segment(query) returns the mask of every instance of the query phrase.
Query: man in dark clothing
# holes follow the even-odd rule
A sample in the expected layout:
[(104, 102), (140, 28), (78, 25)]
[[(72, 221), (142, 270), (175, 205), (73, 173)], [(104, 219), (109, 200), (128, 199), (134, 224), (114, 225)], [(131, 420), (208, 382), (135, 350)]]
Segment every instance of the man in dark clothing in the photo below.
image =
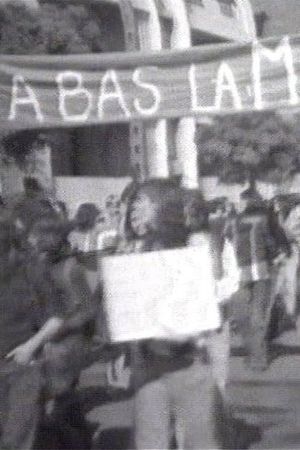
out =
[(86, 304), (91, 298), (83, 273), (72, 259), (64, 261), (59, 252), (63, 246), (64, 239), (61, 227), (49, 219), (34, 226), (28, 238), (35, 249), (31, 254), (26, 268), (19, 257), (16, 263), (10, 263), (11, 248), (10, 225), (0, 224), (1, 266), (0, 274), (2, 279), (0, 295), (1, 308), (1, 346), (0, 387), (2, 395), (0, 423), (2, 434), (0, 444), (0, 449), (29, 449), (33, 447), (36, 431), (42, 414), (43, 404), (46, 400), (60, 397), (73, 388), (82, 368), (84, 356), (87, 348), (89, 327), (93, 320), (94, 311)]
[(252, 370), (263, 370), (267, 368), (269, 360), (269, 351), (267, 339), (267, 334), (272, 300), (271, 291), (271, 272), (272, 262), (276, 256), (276, 245), (269, 227), (267, 210), (261, 197), (254, 189), (248, 189), (241, 194), (240, 203), (240, 215), (233, 220), (227, 232), (233, 241), (240, 270), (240, 289), (237, 294), (238, 302), (238, 313), (237, 322), (244, 340), (247, 354), (246, 363)]
[[(45, 370), (49, 372), (48, 382), (51, 381), (53, 394), (58, 395), (72, 385), (74, 380), (78, 377), (84, 363), (84, 358), (94, 331), (94, 325), (97, 305), (94, 303), (92, 289), (87, 278), (87, 272), (84, 265), (80, 263), (76, 257), (64, 253), (66, 236), (64, 226), (55, 220), (46, 220), (38, 223), (34, 226), (29, 236), (29, 240), (36, 250), (36, 254), (32, 256), (33, 261), (31, 265), (30, 280), (36, 296), (37, 305), (40, 309), (39, 320), (44, 321), (43, 313), (49, 315), (60, 314), (64, 321), (55, 335), (55, 340), (45, 346), (43, 353), (47, 363)], [(46, 310), (44, 303), (49, 306)], [(74, 350), (77, 355), (74, 359)]]
[[(41, 373), (39, 364), (22, 364), (29, 361), (30, 345), (25, 346), (35, 334), (35, 311), (33, 298), (29, 288), (28, 281), (24, 266), (18, 261), (12, 259), (12, 243), (14, 239), (13, 229), (9, 223), (0, 223), (0, 306), (1, 310), (0, 321), (0, 396), (1, 400), (0, 417), (1, 432), (0, 449), (31, 449), (39, 417), (39, 405), (38, 401), (41, 384)], [(22, 351), (16, 353), (14, 350), (22, 347)]]

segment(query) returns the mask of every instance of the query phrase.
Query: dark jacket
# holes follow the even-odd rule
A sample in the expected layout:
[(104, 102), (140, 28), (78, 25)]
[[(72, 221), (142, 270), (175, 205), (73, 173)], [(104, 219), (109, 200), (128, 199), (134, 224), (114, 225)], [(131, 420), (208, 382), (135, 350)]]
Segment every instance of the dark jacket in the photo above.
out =
[(276, 244), (269, 226), (268, 217), (267, 213), (263, 210), (257, 209), (247, 211), (231, 221), (226, 231), (227, 236), (233, 241), (235, 247), (238, 264), (241, 270), (241, 282), (251, 282), (270, 278), (270, 269), (272, 261), (277, 252)]

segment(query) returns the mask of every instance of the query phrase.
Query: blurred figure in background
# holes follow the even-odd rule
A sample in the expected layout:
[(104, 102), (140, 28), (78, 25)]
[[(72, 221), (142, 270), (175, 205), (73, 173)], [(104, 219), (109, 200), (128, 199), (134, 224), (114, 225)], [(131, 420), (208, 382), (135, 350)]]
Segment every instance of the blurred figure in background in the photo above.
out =
[[(36, 222), (30, 231), (28, 239), (31, 249), (27, 268), (30, 282), (36, 305), (36, 318), (37, 328), (41, 327), (45, 320), (45, 316), (57, 317), (59, 322), (57, 329), (53, 333), (52, 338), (40, 349), (33, 347), (32, 357), (35, 357), (37, 350), (40, 350), (38, 357), (43, 369), (44, 382), (43, 387), (44, 398), (53, 402), (51, 414), (51, 419), (55, 426), (61, 426), (68, 438), (70, 446), (86, 449), (87, 432), (83, 415), (80, 408), (75, 389), (89, 352), (94, 332), (97, 307), (84, 267), (78, 262), (76, 257), (68, 254), (65, 250), (67, 246), (67, 232), (63, 222), (49, 218)], [(70, 403), (76, 411), (72, 415), (72, 419), (68, 418)]]
[(82, 253), (86, 253), (94, 251), (97, 249), (97, 242), (96, 237), (95, 228), (97, 221), (98, 216), (100, 212), (97, 206), (93, 203), (82, 203), (79, 207), (72, 222), (73, 226), (73, 230), (69, 236), (69, 240), (72, 248), (77, 251)]
[(199, 191), (188, 191), (185, 200), (185, 206), (186, 224), (190, 233), (188, 241), (189, 245), (201, 247), (201, 243), (205, 240), (209, 242), (209, 244), (217, 293), (222, 319), (222, 324), (221, 328), (211, 335), (209, 341), (205, 343), (208, 348), (213, 374), (223, 398), (226, 399), (226, 386), (228, 381), (229, 371), (230, 343), (229, 309), (228, 305), (233, 295), (239, 288), (240, 275), (234, 248), (233, 244), (224, 236), (224, 227), (226, 224), (225, 210), (223, 202), (220, 205), (222, 221), (222, 228), (218, 230), (221, 235), (216, 234), (216, 230), (211, 225), (211, 217), (209, 214), (209, 205), (207, 205)]
[[(28, 342), (35, 336), (36, 330), (35, 324), (36, 314), (34, 300), (29, 285), (26, 269), (22, 259), (16, 258), (14, 245), (15, 239), (15, 228), (12, 223), (0, 221), (0, 303), (1, 307), (0, 326), (0, 420), (1, 430), (0, 449), (18, 449), (31, 450), (33, 446), (40, 417), (40, 394), (42, 379), (39, 365), (29, 365), (31, 358), (30, 346)], [(24, 349), (22, 353), (14, 349)]]
[(280, 197), (273, 200), (271, 207), (272, 214), (271, 219), (276, 214), (272, 222), (272, 229), (276, 231), (276, 235), (281, 256), (277, 266), (276, 276), (274, 282), (274, 290), (273, 294), (276, 302), (273, 312), (273, 331), (273, 336), (276, 337), (282, 332), (296, 327), (297, 311), (298, 278), (299, 262), (300, 228), (300, 197), (291, 195), (281, 195)]
[(267, 368), (270, 360), (268, 337), (267, 335), (272, 304), (271, 285), (271, 272), (273, 260), (277, 255), (277, 247), (269, 226), (268, 211), (262, 198), (255, 189), (250, 188), (240, 194), (239, 213), (237, 218), (231, 221), (231, 225), (227, 229), (227, 235), (234, 244), (241, 275), (239, 292), (236, 297), (239, 303), (235, 314), (238, 314), (237, 323), (243, 338), (247, 354), (245, 362), (252, 370), (263, 370)]
[[(64, 226), (51, 216), (36, 222), (28, 232), (28, 254), (24, 256), (25, 245), (22, 249), (22, 257), (15, 257), (20, 248), (14, 248), (16, 240), (14, 224), (9, 222), (0, 223), (0, 240), (1, 250), (0, 273), (1, 330), (0, 343), (0, 371), (1, 409), (0, 413), (1, 431), (1, 449), (21, 449), (28, 450), (33, 448), (38, 428), (42, 421), (47, 400), (55, 400), (55, 410), (61, 412), (67, 398), (75, 398), (74, 388), (82, 368), (92, 330), (95, 311), (91, 306), (91, 297), (85, 277), (74, 259), (66, 256), (65, 251), (66, 238)], [(78, 433), (77, 440), (70, 441), (73, 448), (80, 444)], [(76, 428), (80, 428), (77, 420)]]
[(30, 177), (26, 177), (24, 180), (24, 192), (21, 198), (11, 208), (11, 213), (12, 219), (19, 230), (26, 233), (36, 221), (46, 216), (52, 216), (56, 218), (57, 214), (51, 200), (38, 181), (34, 178)]

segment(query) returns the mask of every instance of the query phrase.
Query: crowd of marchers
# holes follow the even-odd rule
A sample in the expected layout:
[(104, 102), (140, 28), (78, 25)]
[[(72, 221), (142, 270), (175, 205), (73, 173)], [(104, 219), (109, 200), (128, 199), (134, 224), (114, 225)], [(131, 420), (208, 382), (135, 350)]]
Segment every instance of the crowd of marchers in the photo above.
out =
[[(111, 357), (107, 364), (108, 389), (128, 389), (134, 397), (134, 424), (131, 447), (139, 449), (156, 448), (224, 448), (224, 443), (216, 428), (230, 412), (227, 396), (231, 335), (239, 332), (245, 352), (245, 365), (251, 370), (265, 371), (272, 362), (271, 343), (282, 331), (296, 326), (300, 220), (300, 198), (296, 195), (278, 196), (267, 203), (253, 187), (242, 192), (238, 204), (234, 205), (224, 198), (207, 202), (200, 191), (181, 188), (177, 180), (157, 179), (131, 184), (125, 189), (118, 204), (107, 205), (113, 218), (110, 229), (103, 226), (103, 214), (95, 204), (87, 203), (80, 205), (74, 217), (70, 218), (65, 204), (48, 197), (36, 180), (28, 178), (24, 183), (24, 195), (12, 205), (2, 202), (0, 218), (0, 411), (1, 449), (37, 449), (41, 430), (47, 421), (62, 427), (67, 447), (59, 440), (54, 447), (86, 449), (93, 447), (84, 416), (76, 402), (81, 371), (89, 364), (92, 348), (100, 342), (105, 352), (109, 349)], [(114, 345), (105, 341), (107, 334), (102, 302), (103, 292), (97, 262), (106, 255), (147, 252), (186, 247), (195, 245), (199, 250), (199, 258), (206, 258), (209, 250), (216, 295), (222, 319), (221, 326), (215, 330), (183, 339), (150, 339)], [(96, 281), (91, 283), (91, 272)]]

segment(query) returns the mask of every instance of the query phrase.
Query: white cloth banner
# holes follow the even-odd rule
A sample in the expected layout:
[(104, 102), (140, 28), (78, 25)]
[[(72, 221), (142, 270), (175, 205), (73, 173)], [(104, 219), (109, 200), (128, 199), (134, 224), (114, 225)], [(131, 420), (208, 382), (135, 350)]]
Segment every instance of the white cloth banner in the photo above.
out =
[(101, 265), (104, 287), (104, 302), (110, 337), (113, 342), (119, 342), (152, 338), (175, 339), (197, 335), (205, 331), (216, 329), (221, 325), (221, 319), (216, 294), (216, 285), (213, 274), (209, 245), (201, 247), (195, 247), (127, 255), (106, 257), (101, 261)]

